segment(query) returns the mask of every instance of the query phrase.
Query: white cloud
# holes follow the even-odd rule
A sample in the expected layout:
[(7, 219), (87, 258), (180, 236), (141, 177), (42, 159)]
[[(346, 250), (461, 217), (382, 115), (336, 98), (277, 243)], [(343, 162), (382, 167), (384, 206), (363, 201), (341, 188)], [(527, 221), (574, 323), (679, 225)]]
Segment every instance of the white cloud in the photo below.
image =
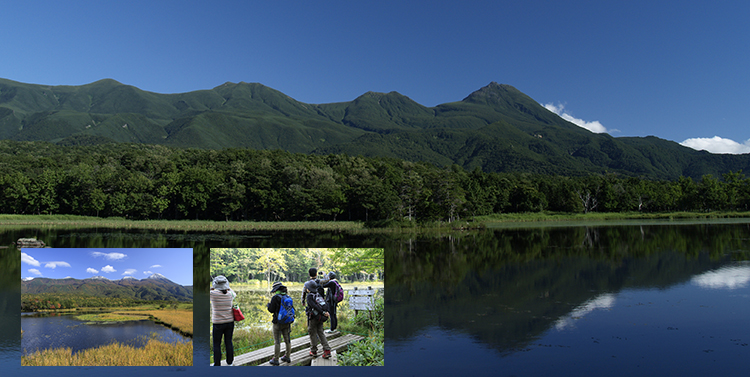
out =
[(696, 276), (691, 279), (691, 282), (704, 288), (715, 289), (735, 289), (747, 287), (750, 282), (750, 266), (746, 265), (726, 267), (716, 270), (707, 272), (700, 275)]
[(30, 269), (27, 271), (38, 276), (40, 276), (43, 274), (37, 269)]
[(87, 268), (86, 272), (90, 274), (97, 274), (98, 272), (99, 271), (95, 269), (88, 267), (90, 268)]
[(108, 260), (119, 260), (124, 258), (128, 256), (127, 255), (122, 253), (112, 252), (113, 253), (92, 252), (91, 255), (95, 257), (103, 257)]
[(144, 273), (143, 271), (144, 275), (149, 275), (147, 276), (153, 275), (153, 272), (151, 271), (144, 271)]
[(714, 136), (713, 138), (689, 138), (679, 144), (698, 150), (705, 150), (711, 153), (724, 154), (737, 154), (750, 153), (750, 138), (741, 144), (729, 139), (722, 138), (718, 136)]
[(21, 255), (21, 261), (24, 263), (34, 266), (40, 266), (40, 262), (34, 259), (34, 258), (27, 254), (22, 252)]
[(107, 265), (101, 269), (101, 272), (108, 273), (116, 272), (116, 271), (111, 265)]
[(50, 268), (54, 269), (59, 266), (60, 267), (71, 267), (69, 263), (62, 261), (54, 261), (50, 262), (46, 262), (46, 263), (44, 267), (46, 268)]
[(133, 274), (138, 271), (135, 269), (128, 269), (121, 275), (131, 275)]
[(157, 264), (155, 265), (153, 265), (149, 268), (161, 268), (162, 266)]
[(614, 305), (616, 300), (616, 296), (608, 293), (587, 301), (573, 310), (573, 311), (566, 316), (556, 321), (555, 326), (557, 330), (563, 330), (569, 327), (575, 327), (575, 321), (578, 319), (595, 310), (606, 310), (612, 308)]
[(560, 104), (556, 105), (549, 103), (544, 105), (545, 108), (554, 113), (558, 115), (565, 120), (574, 124), (595, 133), (604, 133), (619, 132), (619, 130), (613, 129), (614, 130), (609, 130), (605, 127), (598, 121), (589, 122), (575, 117), (564, 111), (564, 105)]
[(30, 281), (34, 279), (33, 277), (25, 277), (27, 278), (22, 278), (22, 281)]

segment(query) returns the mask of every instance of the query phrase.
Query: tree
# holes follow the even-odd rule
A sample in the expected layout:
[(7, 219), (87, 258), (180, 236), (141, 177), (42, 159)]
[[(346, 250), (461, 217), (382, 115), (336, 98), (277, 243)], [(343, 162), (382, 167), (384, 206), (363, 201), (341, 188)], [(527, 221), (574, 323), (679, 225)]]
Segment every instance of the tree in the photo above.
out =
[(342, 248), (333, 250), (332, 261), (339, 269), (343, 275), (353, 275), (366, 278), (372, 276), (382, 276), (384, 269), (384, 249), (380, 248)]

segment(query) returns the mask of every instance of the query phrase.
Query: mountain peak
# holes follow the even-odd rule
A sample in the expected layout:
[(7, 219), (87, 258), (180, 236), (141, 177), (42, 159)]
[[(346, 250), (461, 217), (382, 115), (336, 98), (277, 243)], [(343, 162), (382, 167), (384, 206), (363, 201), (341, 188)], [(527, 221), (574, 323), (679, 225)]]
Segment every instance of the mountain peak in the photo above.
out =
[(146, 278), (147, 279), (165, 280), (169, 281), (170, 280), (163, 275), (158, 273), (155, 273)]
[(111, 280), (103, 276), (94, 276), (86, 279), (99, 280), (106, 280), (108, 281)]

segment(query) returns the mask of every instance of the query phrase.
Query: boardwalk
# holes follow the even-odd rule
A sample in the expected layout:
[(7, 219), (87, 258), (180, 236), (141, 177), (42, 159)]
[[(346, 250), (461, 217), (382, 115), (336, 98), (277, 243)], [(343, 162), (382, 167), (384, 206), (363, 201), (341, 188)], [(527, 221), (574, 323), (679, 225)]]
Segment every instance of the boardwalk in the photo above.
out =
[[(298, 338), (292, 339), (291, 344), (292, 347), (291, 364), (282, 362), (280, 366), (307, 365), (314, 359), (309, 355), (310, 343), (309, 335)], [(246, 365), (253, 365), (270, 366), (269, 361), (273, 357), (274, 345), (240, 355), (236, 356), (233, 363), (235, 366)], [(337, 331), (332, 333), (326, 334), (327, 339), (332, 351), (340, 352), (346, 349), (350, 344), (364, 338), (358, 335), (348, 334), (343, 335)], [(322, 346), (318, 345), (318, 355), (322, 354)], [(226, 360), (222, 360), (222, 366), (227, 365)], [(336, 365), (327, 360), (326, 365)], [(284, 343), (281, 344), (282, 353), (284, 353)], [(321, 355), (317, 357), (321, 360)]]

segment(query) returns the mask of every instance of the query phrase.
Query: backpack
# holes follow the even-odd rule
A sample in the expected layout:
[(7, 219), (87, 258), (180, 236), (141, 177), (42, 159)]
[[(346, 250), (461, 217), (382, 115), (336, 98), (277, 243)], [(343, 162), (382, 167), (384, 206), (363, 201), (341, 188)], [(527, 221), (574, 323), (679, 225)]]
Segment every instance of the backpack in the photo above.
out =
[(278, 314), (277, 319), (278, 323), (285, 324), (290, 324), (294, 322), (295, 318), (295, 310), (293, 305), (293, 301), (291, 297), (287, 295), (280, 295), (281, 300)]
[[(315, 292), (311, 292), (313, 293), (308, 293), (308, 295), (312, 295), (313, 298), (316, 302), (324, 311), (328, 311), (328, 306), (323, 296)], [(318, 318), (321, 322), (325, 321), (327, 317), (323, 316), (323, 313), (318, 311), (315, 307), (310, 307), (311, 311), (307, 314), (314, 318)]]
[(341, 286), (336, 279), (331, 280), (335, 283), (336, 287), (336, 293), (334, 297), (335, 298), (335, 302), (338, 303), (342, 301), (344, 296), (344, 294), (343, 290)]

